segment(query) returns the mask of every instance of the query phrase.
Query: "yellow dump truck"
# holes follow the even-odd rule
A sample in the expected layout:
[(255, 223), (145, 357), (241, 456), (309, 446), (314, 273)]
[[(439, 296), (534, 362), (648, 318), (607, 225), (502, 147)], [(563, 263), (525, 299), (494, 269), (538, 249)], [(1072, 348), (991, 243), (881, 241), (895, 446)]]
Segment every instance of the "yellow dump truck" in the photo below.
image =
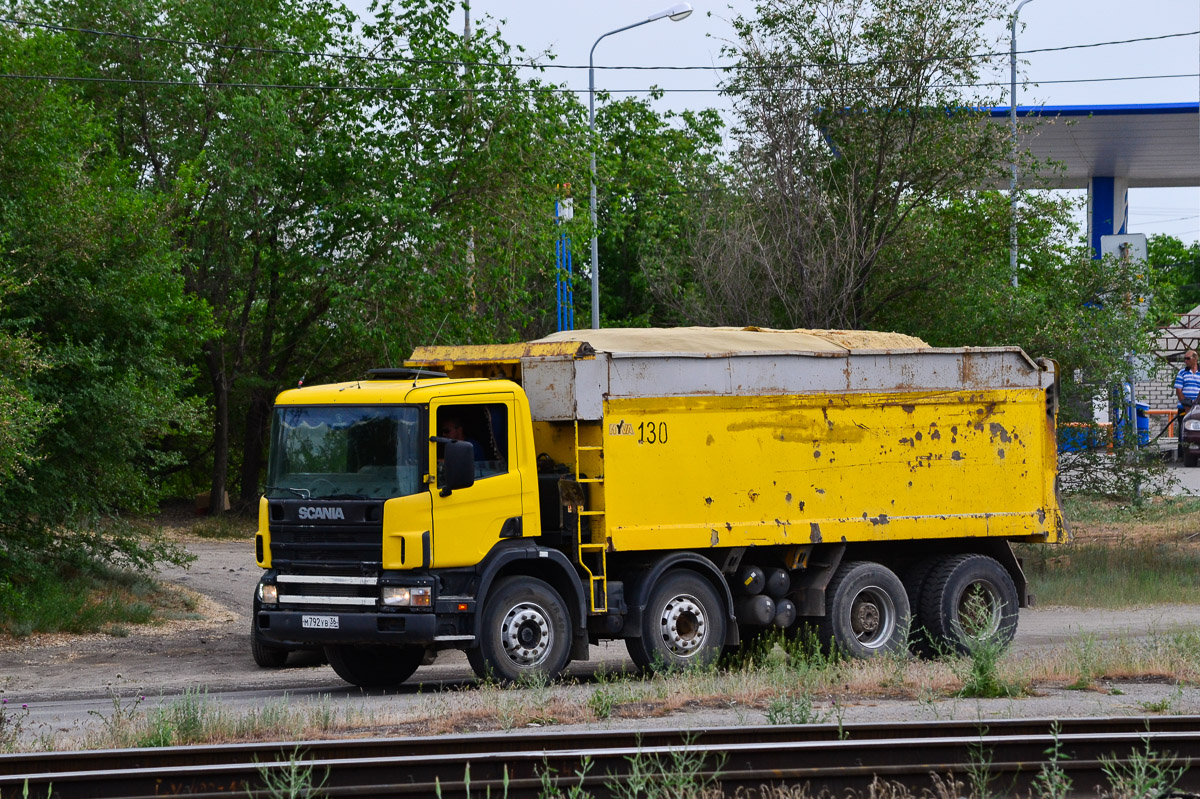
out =
[(555, 676), (601, 639), (623, 639), (634, 662), (645, 668), (711, 663), (724, 650), (767, 630), (814, 624), (821, 639), (859, 657), (905, 648), (910, 630), (920, 629), (922, 645), (964, 649), (980, 634), (1010, 640), (1028, 591), (1010, 542), (1061, 542), (1066, 536), (1056, 495), (1056, 367), (1013, 348), (938, 349), (906, 336), (858, 332), (691, 329), (575, 331), (517, 345), (419, 347), (403, 369), (379, 369), (361, 381), (288, 390), (277, 398), (271, 435), (268, 486), (260, 504), (256, 560), (265, 571), (256, 589), (251, 649), (260, 666), (280, 666), (290, 650), (322, 647), (339, 676), (360, 687), (399, 684), (444, 648), (464, 649), (477, 673), (511, 681), (530, 671)]

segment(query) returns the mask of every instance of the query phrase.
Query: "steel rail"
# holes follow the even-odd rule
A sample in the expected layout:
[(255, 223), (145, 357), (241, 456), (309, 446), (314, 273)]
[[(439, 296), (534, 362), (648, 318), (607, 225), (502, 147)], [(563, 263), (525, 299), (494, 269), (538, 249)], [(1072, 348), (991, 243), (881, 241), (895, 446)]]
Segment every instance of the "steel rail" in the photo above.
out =
[[(930, 774), (953, 774), (962, 782), (970, 765), (988, 760), (998, 793), (1014, 790), (1025, 793), (1055, 740), (1050, 719), (955, 722), (724, 728), (700, 730), (592, 730), (397, 739), (192, 747), (76, 753), (44, 753), (0, 756), (6, 770), (0, 778), (0, 797), (45, 796), (52, 785), (54, 797), (228, 796), (231, 791), (260, 795), (261, 770), (286, 771), (288, 755), (297, 756), (319, 776), (328, 774), (323, 793), (330, 796), (432, 795), (436, 783), (444, 797), (475, 795), (537, 796), (546, 772), (603, 798), (614, 775), (627, 774), (633, 759), (667, 772), (678, 757), (691, 758), (701, 773), (720, 780), (726, 794), (767, 785), (810, 783), (814, 789), (865, 789), (875, 777), (898, 781), (916, 793), (930, 786)], [(1076, 795), (1086, 796), (1103, 783), (1102, 758), (1128, 759), (1130, 751), (1149, 746), (1154, 753), (1172, 753), (1182, 761), (1200, 759), (1200, 717), (1062, 719), (1057, 737), (1067, 759), (1060, 764), (1076, 783)], [(1200, 788), (1200, 771), (1194, 783), (1187, 774), (1182, 787)]]

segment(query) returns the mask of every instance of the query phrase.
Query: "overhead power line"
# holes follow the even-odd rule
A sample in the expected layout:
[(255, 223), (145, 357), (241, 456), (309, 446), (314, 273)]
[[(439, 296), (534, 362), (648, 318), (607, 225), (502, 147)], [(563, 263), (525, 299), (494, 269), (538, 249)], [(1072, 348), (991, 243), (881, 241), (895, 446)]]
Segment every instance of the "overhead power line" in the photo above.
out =
[[(490, 87), (477, 85), (469, 86), (397, 86), (341, 84), (289, 84), (238, 82), (219, 82), (124, 78), (97, 76), (39, 75), (0, 73), (0, 79), (34, 81), (137, 85), (213, 89), (298, 90), (391, 93), (420, 92), (435, 94), (461, 92), (470, 92), (478, 94), (540, 93), (583, 94), (590, 90), (551, 85), (534, 86)], [(1150, 80), (1200, 77), (1200, 73), (1170, 74), (1028, 81), (1035, 86), (1047, 85)], [(650, 88), (604, 89), (600, 94), (701, 94), (726, 92), (721, 88)], [(966, 84), (929, 84), (926, 89), (953, 89), (1007, 87), (1006, 82), (981, 82)], [(798, 93), (807, 89), (781, 89), (766, 87), (742, 90), (751, 93), (766, 93), (775, 92)], [(905, 88), (901, 86), (860, 86), (847, 87), (861, 90), (888, 91)]]
[[(336, 53), (185, 40), (62, 25), (10, 18), (0, 18), (0, 23), (70, 33), (119, 38), (152, 43), (271, 55), (283, 55), (385, 63), (463, 67), (582, 70), (680, 71), (699, 70), (711, 71), (800, 69), (817, 67), (834, 68), (878, 65), (931, 63), (941, 61), (969, 61), (1011, 57), (1010, 51), (971, 54), (960, 56), (932, 56), (909, 59), (872, 59), (834, 64), (796, 63), (750, 65), (602, 65), (593, 67), (589, 65), (524, 62), (491, 62), (357, 54)], [(1023, 50), (1016, 53), (1023, 55), (1132, 44), (1200, 35), (1198, 30), (1144, 37)]]

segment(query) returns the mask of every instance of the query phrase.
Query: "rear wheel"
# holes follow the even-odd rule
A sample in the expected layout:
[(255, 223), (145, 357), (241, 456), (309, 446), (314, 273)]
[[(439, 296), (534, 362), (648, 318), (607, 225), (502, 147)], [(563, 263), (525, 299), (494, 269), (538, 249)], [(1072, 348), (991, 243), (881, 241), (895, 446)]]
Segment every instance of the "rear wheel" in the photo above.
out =
[(925, 623), (920, 613), (922, 591), (930, 573), (939, 562), (941, 558), (934, 557), (921, 560), (909, 566), (901, 572), (901, 578), (910, 607), (909, 649), (915, 654), (922, 655), (932, 654)]
[(900, 651), (906, 646), (910, 617), (910, 608), (904, 585), (891, 570), (878, 563), (863, 561), (851, 561), (840, 565), (826, 590), (826, 613), (819, 625), (819, 634), (823, 643), (833, 642), (835, 647), (853, 657), (870, 658), (884, 653)]
[(1014, 637), (1018, 621), (1019, 602), (1012, 578), (1000, 563), (993, 558), (979, 554), (964, 554), (943, 558), (929, 575), (922, 592), (921, 616), (935, 647), (967, 655), (981, 644), (992, 642), (1005, 647)]
[(324, 648), (329, 663), (337, 675), (347, 682), (363, 688), (375, 688), (390, 687), (401, 684), (415, 673), (424, 658), (424, 648), (375, 645), (332, 645)]
[(569, 658), (572, 631), (566, 603), (550, 585), (536, 578), (512, 576), (499, 580), (486, 599), (479, 634), (479, 647), (467, 651), (469, 663), (481, 680), (490, 677), (508, 683), (533, 674), (542, 674), (551, 679), (556, 678), (566, 666)]
[(676, 669), (707, 666), (715, 662), (722, 653), (726, 636), (726, 609), (717, 592), (707, 580), (692, 571), (676, 570), (665, 574), (653, 588), (642, 618), (641, 637), (625, 639), (631, 659), (642, 669)]

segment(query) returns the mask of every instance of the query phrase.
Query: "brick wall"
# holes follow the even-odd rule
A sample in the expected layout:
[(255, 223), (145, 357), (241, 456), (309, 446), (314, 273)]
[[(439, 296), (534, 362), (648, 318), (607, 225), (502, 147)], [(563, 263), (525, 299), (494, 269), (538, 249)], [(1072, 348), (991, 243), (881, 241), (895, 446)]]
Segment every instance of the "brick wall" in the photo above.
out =
[(1170, 380), (1159, 380), (1134, 383), (1137, 401), (1148, 403), (1151, 409), (1175, 410), (1177, 402), (1175, 393)]

